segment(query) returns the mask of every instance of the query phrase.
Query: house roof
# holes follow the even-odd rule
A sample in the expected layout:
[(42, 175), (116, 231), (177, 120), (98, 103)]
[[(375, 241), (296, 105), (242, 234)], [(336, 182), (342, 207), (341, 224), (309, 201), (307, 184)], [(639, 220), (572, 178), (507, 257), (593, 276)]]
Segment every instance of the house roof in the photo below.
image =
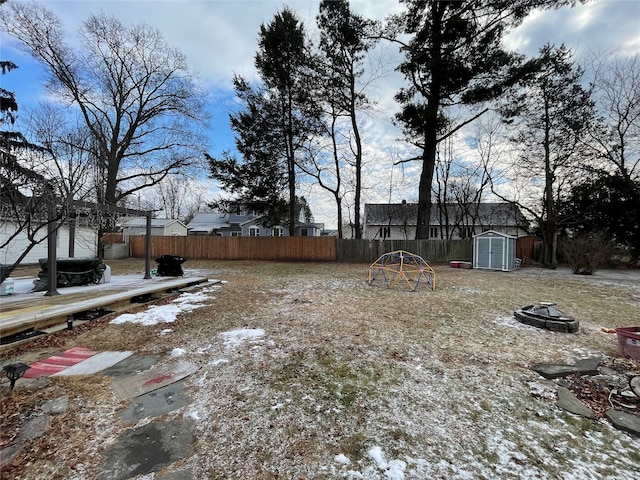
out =
[[(450, 224), (462, 223), (469, 224), (512, 226), (520, 226), (527, 222), (517, 206), (504, 202), (483, 203), (463, 205), (459, 204), (431, 205), (430, 225), (440, 225), (442, 216), (446, 213)], [(365, 204), (365, 223), (369, 225), (415, 225), (417, 216), (417, 203), (396, 203), (394, 204)], [(447, 210), (441, 209), (442, 206)]]
[(219, 212), (198, 212), (188, 224), (187, 227), (189, 231), (202, 232), (210, 232), (214, 230), (229, 226), (226, 220), (229, 215)]
[[(212, 212), (196, 213), (196, 215), (187, 226), (189, 232), (208, 233), (216, 231), (228, 231), (239, 230), (243, 227), (258, 224), (263, 217), (250, 214), (243, 215), (232, 213)], [(299, 223), (296, 228), (313, 228), (322, 230), (324, 227), (324, 223)]]
[(220, 230), (232, 230), (237, 229), (240, 225), (250, 221), (256, 218), (254, 215), (241, 215), (233, 213), (213, 212), (198, 212), (187, 226), (188, 230), (192, 232), (209, 232)]
[[(146, 217), (126, 217), (119, 221), (118, 225), (124, 228), (127, 227), (146, 227)], [(186, 227), (182, 222), (176, 219), (155, 219), (151, 218), (151, 227), (166, 227), (174, 223), (178, 223)]]

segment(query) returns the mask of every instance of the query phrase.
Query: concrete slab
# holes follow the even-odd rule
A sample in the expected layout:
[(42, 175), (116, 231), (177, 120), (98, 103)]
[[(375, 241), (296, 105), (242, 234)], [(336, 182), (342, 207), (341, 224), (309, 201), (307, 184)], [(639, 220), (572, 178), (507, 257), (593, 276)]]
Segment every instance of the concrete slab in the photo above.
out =
[(2, 468), (10, 463), (17, 455), (20, 451), (23, 445), (15, 443), (5, 447), (7, 448), (0, 449), (0, 468)]
[(157, 357), (133, 355), (110, 367), (103, 371), (104, 374), (111, 377), (120, 379), (135, 375), (147, 370), (157, 363), (159, 359)]
[(193, 424), (185, 420), (158, 423), (152, 422), (140, 427), (125, 431), (107, 451), (98, 480), (122, 480), (159, 471), (178, 461), (183, 459), (189, 454), (193, 437)]
[(113, 382), (111, 386), (114, 395), (121, 401), (136, 397), (155, 390), (180, 380), (194, 373), (200, 368), (198, 365), (180, 359), (179, 361), (166, 364), (145, 372)]
[(576, 361), (575, 365), (578, 373), (582, 375), (597, 375), (599, 372), (599, 366), (603, 361), (603, 357), (587, 357)]
[(547, 379), (554, 379), (564, 377), (577, 372), (576, 366), (572, 365), (543, 364), (536, 364), (530, 368)]
[(607, 412), (607, 416), (612, 423), (617, 429), (625, 431), (634, 435), (640, 437), (640, 416), (626, 413), (621, 411), (613, 410)]
[(29, 419), (24, 423), (21, 430), (17, 440), (18, 443), (27, 440), (39, 437), (43, 435), (47, 428), (49, 424), (51, 418), (49, 414), (44, 414)]
[(558, 399), (556, 403), (560, 408), (580, 416), (591, 419), (595, 419), (596, 417), (592, 410), (586, 404), (581, 401), (568, 389), (564, 387), (558, 387)]
[(59, 414), (63, 413), (67, 410), (68, 406), (68, 395), (63, 395), (56, 398), (46, 401), (42, 407), (43, 412), (50, 414)]
[(582, 375), (594, 375), (598, 374), (598, 368), (602, 361), (602, 357), (588, 357), (577, 361), (574, 365), (542, 363), (534, 365), (530, 368), (535, 371), (547, 379), (553, 379), (563, 377), (574, 373), (578, 373)]
[(136, 422), (144, 418), (151, 418), (159, 416), (182, 407), (189, 403), (189, 399), (185, 392), (185, 386), (183, 382), (177, 382), (137, 397), (136, 398), (133, 405), (122, 412), (121, 415), (122, 419), (127, 422)]

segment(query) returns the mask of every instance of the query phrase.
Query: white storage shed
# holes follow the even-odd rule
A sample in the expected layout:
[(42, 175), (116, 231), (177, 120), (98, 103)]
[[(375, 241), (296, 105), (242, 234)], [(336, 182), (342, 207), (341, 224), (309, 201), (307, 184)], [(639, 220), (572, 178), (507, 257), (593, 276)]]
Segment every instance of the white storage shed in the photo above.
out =
[(516, 249), (516, 237), (495, 231), (491, 230), (473, 236), (473, 268), (506, 271), (510, 271), (517, 268), (515, 255)]

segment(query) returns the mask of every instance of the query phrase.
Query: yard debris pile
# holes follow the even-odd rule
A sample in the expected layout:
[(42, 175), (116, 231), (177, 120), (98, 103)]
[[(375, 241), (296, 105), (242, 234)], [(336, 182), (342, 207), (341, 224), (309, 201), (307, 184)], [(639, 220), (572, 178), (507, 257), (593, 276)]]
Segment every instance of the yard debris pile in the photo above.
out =
[[(542, 364), (534, 365), (532, 369), (548, 379), (555, 379), (557, 387), (557, 399), (556, 404), (561, 408), (570, 412), (590, 419), (612, 421), (611, 414), (615, 412), (634, 416), (630, 418), (634, 426), (630, 429), (623, 428), (640, 437), (640, 397), (637, 395), (635, 385), (640, 377), (640, 364), (632, 359), (616, 358), (592, 358), (583, 358), (572, 365), (556, 364)], [(534, 396), (542, 399), (553, 400), (556, 396), (540, 395), (540, 391), (533, 391)]]
[(640, 364), (632, 360), (620, 359), (607, 359), (601, 366), (600, 371), (606, 373), (593, 376), (584, 376), (573, 374), (568, 377), (569, 389), (582, 401), (587, 404), (598, 418), (605, 418), (607, 411), (614, 409), (623, 411), (632, 414), (640, 415), (640, 398), (630, 389), (630, 380), (635, 376), (640, 376)]

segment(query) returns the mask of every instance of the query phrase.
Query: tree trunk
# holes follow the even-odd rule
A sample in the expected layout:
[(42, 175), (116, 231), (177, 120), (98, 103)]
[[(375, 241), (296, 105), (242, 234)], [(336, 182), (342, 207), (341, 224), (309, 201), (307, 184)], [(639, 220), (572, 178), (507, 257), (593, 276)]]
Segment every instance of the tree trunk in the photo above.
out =
[[(360, 208), (362, 184), (362, 146), (361, 139), (355, 115), (355, 104), (353, 100), (353, 92), (352, 94), (351, 117), (352, 129), (355, 139), (356, 146), (355, 153), (356, 186), (354, 199), (355, 235), (356, 239), (362, 239), (362, 228), (361, 223)], [(352, 86), (352, 91), (356, 87)]]
[(339, 192), (334, 192), (337, 209), (337, 222), (338, 238), (341, 239), (343, 238), (342, 214), (342, 208), (341, 199), (339, 195)]
[(556, 209), (554, 203), (553, 193), (554, 175), (552, 168), (551, 161), (550, 142), (551, 130), (550, 107), (547, 99), (545, 99), (545, 111), (544, 115), (545, 129), (544, 135), (545, 175), (545, 193), (544, 193), (546, 204), (546, 217), (544, 237), (546, 245), (545, 248), (545, 262), (553, 267), (557, 267), (557, 260), (555, 250), (555, 237), (557, 237), (557, 228)]
[(423, 165), (419, 185), (419, 193), (417, 213), (416, 239), (429, 239), (429, 234), (430, 218), (432, 202), (431, 195), (433, 177), (435, 162), (435, 138), (431, 149), (428, 143), (423, 154)]
[[(425, 143), (422, 160), (422, 171), (420, 176), (419, 189), (419, 194), (417, 210), (416, 239), (428, 239), (430, 231), (430, 219), (432, 203), (431, 191), (436, 160), (437, 144), (437, 128), (436, 124), (437, 110), (429, 109), (424, 133)], [(429, 119), (433, 119), (434, 124), (430, 125)]]
[(441, 83), (436, 66), (442, 61), (442, 40), (439, 34), (442, 30), (442, 16), (445, 9), (440, 10), (439, 2), (431, 2), (431, 16), (433, 24), (431, 31), (432, 41), (430, 54), (432, 65), (432, 76), (427, 97), (423, 131), (424, 145), (422, 160), (422, 170), (419, 185), (419, 194), (417, 212), (416, 239), (429, 239), (431, 208), (432, 204), (431, 193), (437, 150), (438, 114), (441, 98)]

